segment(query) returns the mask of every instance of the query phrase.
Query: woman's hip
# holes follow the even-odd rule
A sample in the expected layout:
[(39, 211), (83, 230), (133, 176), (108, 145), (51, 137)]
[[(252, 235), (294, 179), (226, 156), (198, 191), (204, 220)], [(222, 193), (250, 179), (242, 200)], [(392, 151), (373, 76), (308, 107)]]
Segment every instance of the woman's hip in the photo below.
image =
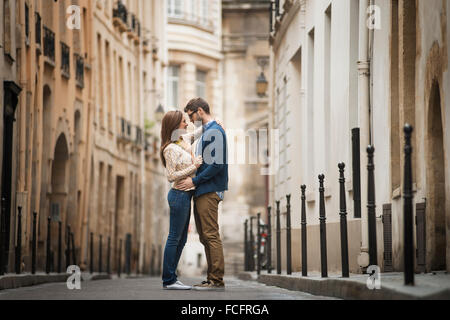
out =
[(194, 191), (183, 191), (175, 189), (171, 189), (168, 194), (167, 199), (171, 207), (174, 206), (178, 207), (185, 206), (190, 206), (191, 201), (194, 194)]

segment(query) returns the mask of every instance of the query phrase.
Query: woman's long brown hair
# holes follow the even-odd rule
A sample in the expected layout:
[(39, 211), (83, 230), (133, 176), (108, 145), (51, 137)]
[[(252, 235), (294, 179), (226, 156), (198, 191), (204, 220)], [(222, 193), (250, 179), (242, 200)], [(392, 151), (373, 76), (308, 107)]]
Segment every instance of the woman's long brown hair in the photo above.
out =
[(181, 123), (183, 119), (183, 113), (178, 110), (176, 111), (171, 111), (167, 113), (164, 117), (162, 121), (161, 132), (161, 141), (160, 158), (165, 168), (166, 166), (166, 161), (164, 155), (164, 151), (168, 145), (172, 144), (172, 136), (173, 132), (179, 128)]

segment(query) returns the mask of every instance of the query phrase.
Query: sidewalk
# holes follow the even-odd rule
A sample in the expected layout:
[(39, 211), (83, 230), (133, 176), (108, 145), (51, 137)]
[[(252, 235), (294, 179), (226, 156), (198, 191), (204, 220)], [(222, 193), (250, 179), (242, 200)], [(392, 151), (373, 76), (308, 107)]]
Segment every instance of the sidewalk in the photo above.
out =
[[(0, 277), (0, 290), (13, 289), (23, 287), (38, 285), (48, 283), (62, 282), (66, 282), (70, 274), (60, 273), (53, 273), (47, 274), (44, 272), (38, 272), (35, 274), (26, 273), (22, 274), (15, 274), (11, 273), (1, 276)], [(112, 276), (105, 273), (95, 273), (91, 274), (87, 272), (82, 272), (81, 277), (82, 281), (88, 281), (108, 279), (112, 279)]]
[(347, 279), (342, 278), (340, 274), (329, 274), (328, 278), (322, 279), (319, 273), (310, 273), (308, 277), (302, 277), (301, 273), (294, 273), (288, 276), (284, 273), (281, 275), (277, 275), (276, 270), (269, 274), (263, 270), (258, 278), (256, 272), (243, 272), (238, 275), (239, 279), (244, 280), (257, 281), (267, 285), (280, 287), (290, 290), (306, 292), (315, 295), (333, 297), (350, 300), (421, 300), (425, 299), (438, 300), (450, 300), (450, 275), (443, 272), (438, 272), (434, 274), (415, 274), (415, 287), (404, 286), (404, 277), (403, 273), (389, 273), (381, 274), (381, 289), (375, 290), (368, 289), (367, 284), (368, 275), (357, 274), (353, 274)]

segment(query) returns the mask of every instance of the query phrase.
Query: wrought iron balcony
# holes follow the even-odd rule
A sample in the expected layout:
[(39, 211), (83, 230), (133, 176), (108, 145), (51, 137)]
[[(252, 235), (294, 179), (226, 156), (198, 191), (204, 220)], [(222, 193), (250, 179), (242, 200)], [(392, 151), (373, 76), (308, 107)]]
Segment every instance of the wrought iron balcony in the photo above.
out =
[(65, 43), (61, 42), (61, 68), (63, 76), (70, 78), (70, 48)]
[(41, 43), (41, 33), (42, 35), (41, 28), (41, 17), (38, 12), (35, 12), (35, 26), (36, 40), (35, 38), (36, 44), (38, 44), (40, 47)]
[(141, 144), (142, 146), (143, 139), (142, 134), (143, 132), (141, 128), (137, 126), (136, 127), (136, 131), (135, 144), (140, 146)]
[(55, 63), (55, 33), (51, 30), (45, 26), (44, 27), (44, 56), (48, 57), (51, 62)]
[(113, 8), (113, 21), (114, 25), (119, 26), (119, 27), (121, 31), (122, 32), (127, 30), (128, 20), (128, 12), (126, 6), (119, 0), (117, 3), (115, 8)]
[(84, 58), (77, 54), (75, 54), (75, 59), (76, 73), (75, 77), (77, 85), (81, 88), (84, 88)]
[(28, 5), (25, 2), (25, 33), (26, 37), (27, 45), (29, 45), (30, 26), (30, 22), (29, 9)]
[(140, 37), (141, 33), (140, 27), (140, 23), (135, 14), (131, 14), (131, 29), (134, 33)]
[(144, 148), (144, 149), (146, 153), (150, 153), (153, 152), (152, 143), (150, 140), (151, 140), (151, 134), (149, 133), (145, 133)]

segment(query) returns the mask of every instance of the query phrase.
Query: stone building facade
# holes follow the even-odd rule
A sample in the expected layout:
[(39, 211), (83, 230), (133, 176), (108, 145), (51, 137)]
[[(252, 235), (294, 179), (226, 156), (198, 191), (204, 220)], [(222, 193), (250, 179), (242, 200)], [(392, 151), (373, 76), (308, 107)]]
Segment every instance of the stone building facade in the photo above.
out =
[[(154, 117), (158, 106), (162, 101), (164, 93), (164, 71), (166, 55), (165, 48), (165, 2), (144, 0), (108, 1), (96, 1), (92, 34), (95, 70), (98, 70), (92, 89), (94, 96), (92, 153), (88, 188), (92, 188), (91, 197), (84, 222), (85, 237), (87, 241), (88, 230), (95, 230), (97, 239), (101, 235), (111, 238), (114, 256), (119, 253), (120, 239), (123, 243), (127, 264), (124, 266), (134, 272), (147, 271), (151, 269), (156, 272), (161, 264), (161, 255), (164, 239), (162, 232), (165, 223), (164, 188), (165, 177), (158, 156), (159, 141), (158, 124)], [(155, 258), (151, 267), (150, 257)], [(116, 264), (118, 259), (112, 259)]]
[[(2, 204), (1, 208), (5, 209), (0, 212), (1, 218), (0, 225), (8, 225), (14, 222), (14, 218), (9, 214), (17, 196), (13, 191), (16, 187), (16, 173), (14, 169), (17, 164), (17, 133), (20, 127), (18, 124), (19, 115), (16, 109), (20, 108), (19, 103), (19, 98), (23, 93), (23, 88), (21, 82), (21, 77), (18, 66), (23, 46), (20, 40), (21, 35), (20, 30), (16, 27), (20, 18), (19, 12), (20, 8), (15, 1), (7, 0), (0, 3), (0, 79), (0, 100), (2, 104), (0, 110), (0, 164), (1, 176), (0, 185)], [(0, 234), (0, 244), (6, 249), (1, 251), (0, 260), (0, 267), (8, 265), (8, 259), (14, 254), (9, 249), (12, 245), (10, 242), (10, 228), (4, 228)]]
[[(348, 216), (350, 272), (362, 272), (369, 265), (368, 184), (368, 145), (375, 146), (375, 192), (377, 264), (385, 271), (403, 271), (403, 202), (404, 124), (409, 123), (414, 127), (413, 146), (414, 215), (417, 220), (414, 230), (415, 248), (417, 248), (416, 271), (450, 270), (450, 189), (448, 160), (450, 156), (449, 114), (448, 29), (449, 17), (447, 12), (450, 1), (387, 1), (381, 0), (315, 1), (275, 0), (272, 17), (271, 52), (271, 128), (280, 128), (280, 167), (278, 173), (271, 178), (270, 203), (281, 200), (282, 226), (286, 225), (286, 194), (292, 194), (293, 248), (293, 267), (295, 271), (301, 270), (300, 243), (301, 184), (307, 185), (306, 200), (308, 231), (308, 266), (311, 271), (320, 271), (319, 220), (319, 174), (325, 174), (325, 198), (329, 271), (341, 271), (339, 215), (339, 176), (338, 163), (346, 163), (346, 197)], [(285, 229), (282, 233), (283, 270), (286, 268)]]
[[(157, 1), (68, 0), (50, 1), (27, 0), (13, 1), (2, 1), (1, 23), (2, 28), (2, 78), (9, 82), (5, 89), (19, 95), (14, 125), (8, 133), (12, 142), (10, 187), (2, 182), (2, 194), (10, 193), (2, 215), (2, 244), (5, 248), (9, 272), (14, 269), (14, 251), (18, 227), (18, 207), (22, 207), (22, 271), (31, 271), (31, 239), (33, 232), (33, 213), (37, 212), (37, 268), (44, 271), (46, 263), (47, 225), (50, 220), (52, 238), (50, 242), (54, 272), (57, 264), (58, 240), (58, 221), (62, 227), (63, 251), (66, 245), (67, 227), (73, 232), (76, 262), (85, 271), (93, 260), (94, 271), (99, 271), (99, 256), (102, 249), (103, 271), (106, 271), (107, 247), (110, 242), (111, 270), (117, 271), (119, 244), (122, 239), (122, 272), (156, 272), (160, 270), (163, 239), (161, 223), (163, 214), (163, 171), (158, 159), (158, 125), (154, 115), (158, 105), (164, 97), (165, 37), (165, 2)], [(91, 232), (93, 236), (94, 259), (91, 259)], [(9, 109), (10, 102), (3, 104)]]

